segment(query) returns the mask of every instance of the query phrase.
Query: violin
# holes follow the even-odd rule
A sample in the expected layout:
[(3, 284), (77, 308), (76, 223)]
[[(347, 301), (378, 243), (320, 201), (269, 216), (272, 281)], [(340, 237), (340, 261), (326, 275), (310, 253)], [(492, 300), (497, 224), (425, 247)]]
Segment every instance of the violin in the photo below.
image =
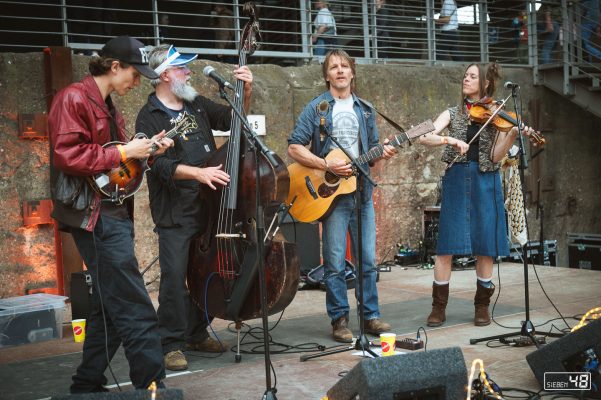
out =
[[(504, 109), (498, 110), (500, 106), (501, 102), (494, 101), (492, 98), (486, 97), (472, 105), (469, 111), (469, 116), (471, 120), (477, 123), (484, 124), (494, 115), (493, 119), (490, 123), (495, 126), (497, 130), (504, 132), (508, 132), (514, 127), (518, 125), (517, 116), (515, 112), (505, 111)], [(539, 131), (534, 131), (529, 137), (530, 141), (536, 146), (543, 146), (546, 142), (546, 140)]]

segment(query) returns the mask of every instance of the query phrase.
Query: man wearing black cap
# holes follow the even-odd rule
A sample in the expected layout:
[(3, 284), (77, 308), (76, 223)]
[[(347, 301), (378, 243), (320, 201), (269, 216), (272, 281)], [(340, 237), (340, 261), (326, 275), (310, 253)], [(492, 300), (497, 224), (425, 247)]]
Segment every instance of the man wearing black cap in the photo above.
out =
[[(72, 393), (105, 391), (106, 378), (103, 374), (121, 343), (130, 366), (130, 379), (137, 389), (147, 388), (152, 382), (160, 383), (165, 374), (156, 314), (139, 271), (134, 251), (132, 214), (133, 210), (133, 196), (126, 199), (123, 204), (101, 197), (100, 193), (89, 188), (87, 179), (122, 165), (128, 160), (144, 160), (153, 153), (153, 145), (158, 149), (155, 154), (161, 154), (174, 143), (161, 132), (152, 139), (138, 138), (127, 141), (124, 119), (113, 105), (110, 94), (124, 95), (140, 84), (140, 74), (153, 79), (157, 75), (148, 66), (147, 54), (142, 43), (129, 37), (118, 37), (106, 43), (99, 57), (93, 57), (89, 64), (90, 75), (60, 91), (54, 99), (48, 117), (51, 151), (51, 185), (54, 204), (53, 216), (58, 222), (60, 229), (70, 232), (93, 280), (92, 307), (87, 322), (82, 361), (73, 377)], [(117, 146), (102, 146), (111, 141), (128, 142)], [(74, 182), (71, 188), (64, 182)]]
[[(227, 185), (230, 176), (220, 167), (202, 167), (216, 147), (211, 130), (229, 131), (232, 117), (231, 109), (199, 95), (190, 84), (191, 72), (187, 64), (195, 59), (197, 55), (181, 54), (172, 46), (160, 45), (149, 54), (149, 64), (160, 77), (151, 81), (156, 91), (149, 96), (148, 101), (137, 116), (136, 131), (153, 132), (172, 128), (172, 121), (186, 111), (195, 122), (198, 128), (186, 133), (186, 138), (176, 137), (174, 147), (155, 159), (148, 180), (151, 211), (159, 238), (159, 256), (161, 272), (158, 315), (166, 368), (172, 370), (185, 370), (188, 366), (184, 351), (191, 350), (210, 352), (220, 352), (225, 350), (220, 343), (210, 338), (206, 330), (208, 323), (203, 313), (190, 299), (186, 283), (189, 249), (193, 239), (204, 231), (206, 209), (200, 196), (200, 183), (215, 189), (217, 185)], [(234, 70), (234, 76), (244, 82), (244, 103), (247, 112), (249, 107), (252, 88), (252, 75), (247, 66)]]

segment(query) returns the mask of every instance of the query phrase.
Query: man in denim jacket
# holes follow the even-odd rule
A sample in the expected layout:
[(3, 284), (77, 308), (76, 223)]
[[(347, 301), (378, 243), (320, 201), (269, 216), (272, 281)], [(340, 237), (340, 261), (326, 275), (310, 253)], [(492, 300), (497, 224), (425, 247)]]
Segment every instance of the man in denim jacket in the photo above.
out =
[[(344, 158), (323, 158), (337, 146), (329, 135), (336, 137), (342, 146), (354, 157), (365, 153), (379, 143), (374, 111), (370, 104), (360, 99), (354, 94), (355, 84), (355, 62), (344, 50), (331, 50), (326, 56), (322, 68), (324, 79), (328, 90), (311, 101), (302, 112), (288, 140), (288, 155), (303, 166), (331, 172), (341, 177), (349, 177), (353, 172), (351, 164)], [(357, 259), (357, 219), (354, 193), (339, 195), (335, 204), (322, 221), (323, 258), (325, 269), (324, 279), (326, 284), (326, 306), (333, 328), (333, 338), (340, 342), (352, 342), (353, 335), (348, 327), (349, 307), (345, 277), (345, 259), (347, 230), (351, 236), (354, 258)], [(373, 186), (363, 178), (361, 218), (362, 224), (362, 256), (364, 276), (363, 287), (363, 304), (365, 320), (365, 332), (377, 334), (390, 330), (390, 325), (380, 319), (376, 284), (375, 253), (375, 217), (372, 196)], [(381, 158), (388, 159), (397, 152), (391, 145), (384, 145)], [(311, 143), (310, 149), (304, 147)]]

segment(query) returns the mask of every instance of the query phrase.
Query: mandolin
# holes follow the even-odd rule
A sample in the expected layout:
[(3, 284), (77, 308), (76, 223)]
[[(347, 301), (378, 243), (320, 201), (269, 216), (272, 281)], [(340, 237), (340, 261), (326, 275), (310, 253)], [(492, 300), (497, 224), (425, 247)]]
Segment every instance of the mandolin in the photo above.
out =
[[(108, 171), (89, 177), (89, 181), (92, 187), (104, 197), (117, 204), (121, 204), (128, 198), (132, 196), (139, 190), (142, 185), (144, 177), (144, 173), (149, 169), (148, 162), (148, 158), (144, 159), (127, 158), (126, 160), (120, 162), (119, 166)], [(172, 138), (181, 135), (185, 140), (185, 134), (198, 127), (197, 123), (187, 112), (183, 112), (177, 118), (172, 120), (174, 127), (165, 134), (165, 137)], [(102, 145), (105, 148), (126, 144), (119, 141), (113, 141)], [(142, 138), (148, 138), (144, 133), (138, 133), (135, 137)], [(152, 150), (152, 154), (158, 150), (157, 146), (153, 145)]]

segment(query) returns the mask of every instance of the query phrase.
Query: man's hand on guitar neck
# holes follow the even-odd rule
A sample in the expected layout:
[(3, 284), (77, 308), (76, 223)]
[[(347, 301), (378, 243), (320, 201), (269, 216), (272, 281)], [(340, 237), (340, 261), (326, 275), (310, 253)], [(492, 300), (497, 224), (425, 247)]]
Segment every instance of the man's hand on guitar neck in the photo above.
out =
[(381, 157), (381, 159), (387, 160), (389, 159), (398, 153), (398, 150), (394, 147), (393, 146), (388, 144), (390, 142), (388, 138), (386, 138), (383, 143), (382, 147), (383, 149), (383, 153)]
[[(159, 155), (165, 152), (166, 149), (174, 145), (173, 140), (165, 137), (165, 132), (164, 130), (150, 139), (144, 138), (135, 138), (126, 144), (122, 146), (120, 151), (124, 151), (127, 158), (144, 159), (154, 154)], [(157, 146), (157, 150), (153, 153), (153, 146)]]

